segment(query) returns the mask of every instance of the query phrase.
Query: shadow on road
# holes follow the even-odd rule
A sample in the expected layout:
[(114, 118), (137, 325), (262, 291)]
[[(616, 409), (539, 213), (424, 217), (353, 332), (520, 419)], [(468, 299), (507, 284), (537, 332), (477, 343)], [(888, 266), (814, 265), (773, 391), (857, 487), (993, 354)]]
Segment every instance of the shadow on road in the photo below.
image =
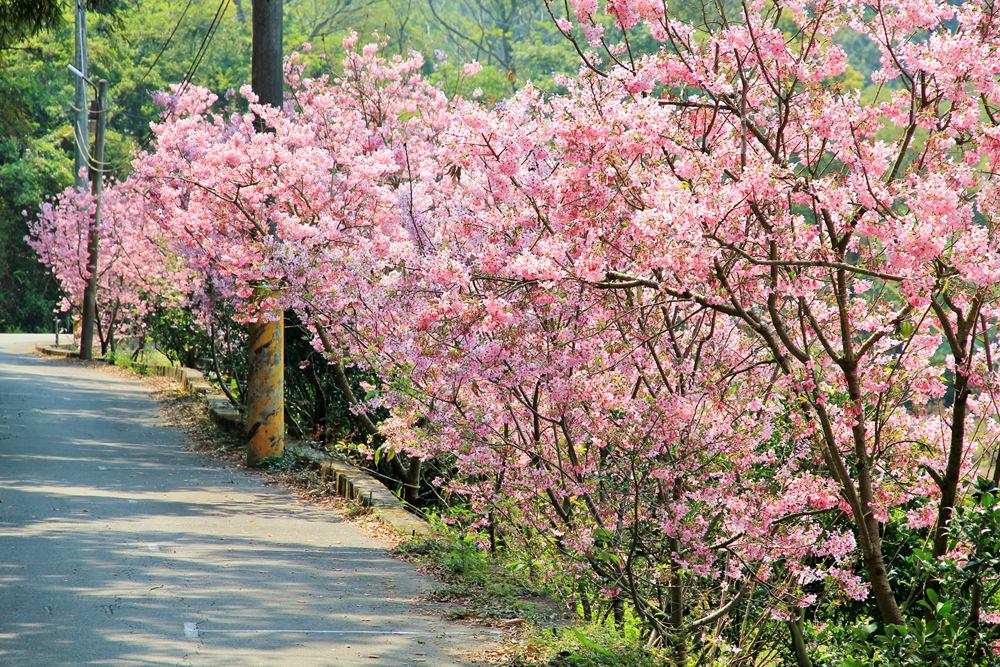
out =
[(152, 664), (246, 665), (461, 665), (461, 652), (482, 647), (494, 637), (489, 630), (447, 622), (424, 611), (418, 598), (433, 585), (406, 563), (389, 558), (382, 546), (329, 512), (305, 505), (287, 492), (263, 485), (258, 478), (185, 449), (182, 433), (165, 426), (142, 384), (75, 363), (57, 362), (3, 352), (0, 339), (0, 663), (7, 665)]

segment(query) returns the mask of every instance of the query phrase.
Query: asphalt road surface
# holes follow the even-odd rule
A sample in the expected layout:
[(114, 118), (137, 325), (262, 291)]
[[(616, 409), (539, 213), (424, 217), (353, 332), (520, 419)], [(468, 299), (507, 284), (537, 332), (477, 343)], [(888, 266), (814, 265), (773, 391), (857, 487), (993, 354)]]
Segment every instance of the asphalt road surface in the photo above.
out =
[(254, 476), (185, 449), (184, 435), (164, 424), (144, 384), (74, 363), (37, 358), (31, 354), (35, 344), (52, 337), (0, 335), (0, 665), (278, 665), (294, 667), (316, 665), (464, 665), (470, 650), (483, 648), (497, 637), (490, 630), (444, 620), (420, 597), (434, 585), (408, 564), (389, 557), (381, 544), (330, 512), (304, 504), (287, 491), (265, 486)]

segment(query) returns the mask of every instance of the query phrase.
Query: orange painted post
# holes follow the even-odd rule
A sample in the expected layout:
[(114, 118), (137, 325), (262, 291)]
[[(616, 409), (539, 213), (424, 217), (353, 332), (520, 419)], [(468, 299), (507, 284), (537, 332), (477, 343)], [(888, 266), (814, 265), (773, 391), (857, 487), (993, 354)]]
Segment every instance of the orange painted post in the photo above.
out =
[[(284, 326), (283, 312), (274, 313), (274, 321), (260, 319), (249, 327), (249, 375), (247, 383), (247, 464), (253, 466), (266, 457), (283, 454), (284, 438)], [(252, 87), (261, 103), (281, 107), (283, 100), (282, 29), (283, 0), (252, 0)], [(269, 131), (259, 118), (257, 124), (258, 131)], [(273, 221), (268, 220), (269, 233), (274, 234)]]
[(249, 340), (250, 366), (247, 387), (247, 425), (248, 431), (247, 464), (253, 466), (268, 456), (279, 456), (283, 453), (284, 441), (284, 334), (283, 314), (279, 313), (275, 321), (257, 321), (249, 327)]

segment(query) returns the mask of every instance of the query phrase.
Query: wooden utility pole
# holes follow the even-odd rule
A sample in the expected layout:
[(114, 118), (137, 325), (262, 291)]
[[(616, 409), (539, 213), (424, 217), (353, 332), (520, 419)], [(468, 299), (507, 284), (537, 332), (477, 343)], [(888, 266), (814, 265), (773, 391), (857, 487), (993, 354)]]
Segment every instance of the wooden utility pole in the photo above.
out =
[(93, 163), (90, 168), (93, 197), (95, 201), (94, 215), (88, 230), (88, 278), (84, 294), (80, 355), (81, 359), (92, 359), (94, 331), (96, 319), (96, 301), (98, 281), (99, 237), (105, 149), (105, 133), (108, 107), (107, 102), (107, 80), (101, 79), (98, 83), (97, 97), (95, 101), (96, 131)]
[[(93, 85), (87, 77), (88, 71), (86, 17), (86, 0), (75, 0), (74, 25), (75, 63), (71, 69), (76, 77), (76, 116), (74, 135), (76, 143), (75, 184), (78, 189), (85, 187), (86, 182), (82, 175), (83, 167), (87, 168), (89, 176), (92, 180), (94, 194), (99, 197), (101, 172), (103, 168), (104, 102), (99, 89), (96, 102), (98, 118), (96, 160), (91, 160), (89, 154), (89, 118), (87, 100), (87, 85)], [(93, 342), (96, 314), (99, 200), (94, 218), (88, 227), (88, 269), (90, 273), (84, 292), (82, 308), (80, 345), (79, 354), (82, 359), (90, 360), (93, 356)], [(106, 82), (102, 80), (104, 91), (106, 97)]]
[[(249, 375), (247, 385), (247, 426), (248, 430), (247, 465), (255, 465), (264, 458), (282, 454), (284, 445), (284, 321), (283, 312), (279, 310), (272, 313), (264, 313), (249, 328)], [(252, 88), (261, 103), (279, 107), (283, 104), (282, 17), (282, 0), (253, 0), (252, 17)], [(258, 298), (277, 286), (261, 284), (258, 288)], [(269, 232), (274, 233), (274, 221), (268, 221)], [(258, 131), (264, 131), (263, 122), (258, 122)]]

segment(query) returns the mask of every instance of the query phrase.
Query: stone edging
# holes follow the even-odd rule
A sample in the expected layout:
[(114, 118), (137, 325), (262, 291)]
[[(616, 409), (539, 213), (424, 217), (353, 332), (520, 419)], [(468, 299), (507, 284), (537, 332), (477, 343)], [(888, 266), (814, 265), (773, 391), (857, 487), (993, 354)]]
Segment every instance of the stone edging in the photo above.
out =
[[(432, 530), (427, 522), (406, 509), (401, 500), (380, 482), (350, 462), (321, 451), (304, 442), (291, 441), (286, 444), (286, 452), (308, 461), (311, 466), (319, 471), (324, 482), (330, 484), (337, 494), (368, 507), (384, 523), (405, 537), (427, 536), (432, 534)], [(237, 433), (244, 433), (244, 421), (242, 415), (235, 409), (224, 395), (215, 391), (202, 372), (189, 368), (140, 364), (132, 364), (132, 368), (140, 368), (151, 375), (173, 378), (180, 383), (184, 391), (194, 394), (204, 399), (213, 422), (224, 429)], [(67, 358), (80, 356), (75, 350), (59, 347), (40, 345), (35, 348), (43, 354)]]
[(40, 345), (36, 346), (36, 351), (51, 356), (55, 356), (67, 358), (79, 358), (79, 353), (73, 348)]

